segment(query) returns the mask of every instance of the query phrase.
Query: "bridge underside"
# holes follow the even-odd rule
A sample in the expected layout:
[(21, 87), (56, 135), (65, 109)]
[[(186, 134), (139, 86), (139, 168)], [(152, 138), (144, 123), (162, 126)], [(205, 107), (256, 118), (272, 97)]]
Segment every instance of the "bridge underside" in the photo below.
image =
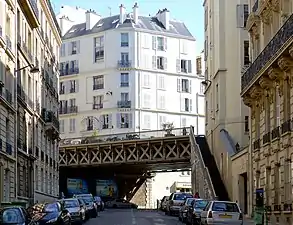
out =
[(129, 200), (133, 197), (135, 193), (147, 178), (151, 178), (151, 172), (190, 169), (190, 144), (188, 136), (182, 137), (169, 138), (164, 140), (153, 139), (148, 141), (145, 140), (141, 141), (122, 142), (105, 145), (89, 145), (60, 147), (61, 154), (59, 162), (60, 164), (60, 191), (67, 195), (67, 178), (76, 178), (85, 180), (88, 184), (89, 192), (96, 194), (96, 179), (114, 180), (118, 187), (118, 194), (120, 198), (126, 196)]

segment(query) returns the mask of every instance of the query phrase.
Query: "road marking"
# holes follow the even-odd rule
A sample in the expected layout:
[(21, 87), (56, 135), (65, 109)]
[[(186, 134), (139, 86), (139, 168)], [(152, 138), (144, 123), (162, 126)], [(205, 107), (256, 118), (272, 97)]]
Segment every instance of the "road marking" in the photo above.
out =
[(134, 225), (138, 224), (136, 222), (136, 219), (132, 208), (131, 210), (132, 224)]
[(159, 218), (152, 219), (156, 222), (164, 222), (164, 220), (160, 218)]

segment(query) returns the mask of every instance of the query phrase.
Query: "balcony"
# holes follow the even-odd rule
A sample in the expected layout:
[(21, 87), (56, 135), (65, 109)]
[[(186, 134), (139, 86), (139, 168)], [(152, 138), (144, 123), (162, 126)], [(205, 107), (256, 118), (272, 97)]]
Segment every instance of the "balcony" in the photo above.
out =
[(274, 140), (280, 138), (280, 127), (279, 126), (277, 127), (272, 130), (272, 140)]
[(117, 107), (120, 108), (131, 108), (131, 101), (117, 101)]
[(24, 105), (24, 107), (28, 108), (29, 107), (32, 111), (34, 108), (34, 104), (32, 100), (25, 92), (22, 86), (18, 84), (17, 87), (17, 96), (20, 101), (18, 101)]
[(12, 145), (10, 143), (6, 142), (6, 152), (8, 155), (12, 155), (13, 151), (12, 149)]
[(19, 5), (20, 5), (23, 12), (32, 28), (36, 28), (39, 27), (40, 24), (38, 19), (39, 17), (39, 13), (36, 0), (18, 0)]
[(6, 40), (5, 40), (2, 26), (0, 24), (0, 46), (4, 47), (6, 43)]
[(124, 60), (119, 60), (117, 64), (118, 71), (119, 70), (130, 70), (132, 69), (132, 65), (131, 61), (127, 60), (128, 61)]
[(104, 88), (104, 84), (102, 83), (100, 84), (93, 84), (93, 90), (105, 89)]
[(55, 140), (59, 138), (59, 121), (54, 112), (48, 110), (44, 108), (42, 110), (42, 114), (41, 116), (46, 125), (46, 131), (54, 141)]
[(64, 114), (62, 115), (67, 114), (77, 113), (78, 111), (78, 106), (69, 106), (67, 107), (63, 107), (59, 108), (59, 114)]
[(241, 78), (241, 87), (242, 91), (241, 95), (243, 95), (253, 83), (255, 83), (270, 65), (272, 65), (291, 44), (293, 40), (293, 13), (291, 15), (280, 29), (254, 61), (250, 66), (243, 74)]
[(69, 75), (79, 74), (79, 68), (77, 67), (73, 68), (65, 69), (60, 69), (60, 76), (64, 76)]
[(98, 109), (102, 109), (103, 107), (103, 103), (99, 103), (97, 104), (93, 104), (93, 109), (98, 110)]
[(12, 94), (9, 89), (6, 88), (2, 86), (0, 86), (0, 97), (5, 104), (8, 108), (14, 111), (15, 110), (13, 104), (13, 98)]
[(120, 85), (120, 87), (129, 87), (129, 82), (121, 82)]
[(271, 139), (271, 132), (269, 132), (263, 135), (263, 145), (265, 145), (269, 143), (270, 143)]

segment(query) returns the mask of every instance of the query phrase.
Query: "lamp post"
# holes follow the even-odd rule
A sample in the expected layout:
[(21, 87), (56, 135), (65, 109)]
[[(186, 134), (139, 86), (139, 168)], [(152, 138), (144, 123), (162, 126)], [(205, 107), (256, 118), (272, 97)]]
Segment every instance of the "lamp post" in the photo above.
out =
[[(30, 67), (30, 73), (37, 73), (40, 71), (38, 67), (34, 66), (33, 64), (29, 64), (29, 65), (16, 69), (14, 69), (14, 95), (15, 109), (17, 109), (17, 76), (18, 72), (19, 72), (29, 67)], [(18, 156), (17, 151), (18, 148), (17, 143), (18, 138), (17, 121), (18, 121), (17, 118), (18, 116), (16, 111), (15, 115), (14, 132), (14, 147), (16, 163), (17, 165), (17, 160)], [(18, 185), (18, 181), (17, 166), (15, 166), (15, 195), (17, 199), (18, 197), (17, 189)], [(34, 125), (33, 126), (33, 133), (34, 131)], [(34, 123), (34, 119), (33, 122)], [(34, 172), (33, 173), (34, 175)]]

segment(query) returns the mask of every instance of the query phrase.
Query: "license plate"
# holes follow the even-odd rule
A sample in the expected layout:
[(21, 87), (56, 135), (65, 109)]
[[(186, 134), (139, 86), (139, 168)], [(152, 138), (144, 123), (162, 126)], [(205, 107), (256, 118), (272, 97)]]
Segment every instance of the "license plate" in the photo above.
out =
[(220, 218), (231, 219), (233, 217), (230, 215), (219, 215)]

